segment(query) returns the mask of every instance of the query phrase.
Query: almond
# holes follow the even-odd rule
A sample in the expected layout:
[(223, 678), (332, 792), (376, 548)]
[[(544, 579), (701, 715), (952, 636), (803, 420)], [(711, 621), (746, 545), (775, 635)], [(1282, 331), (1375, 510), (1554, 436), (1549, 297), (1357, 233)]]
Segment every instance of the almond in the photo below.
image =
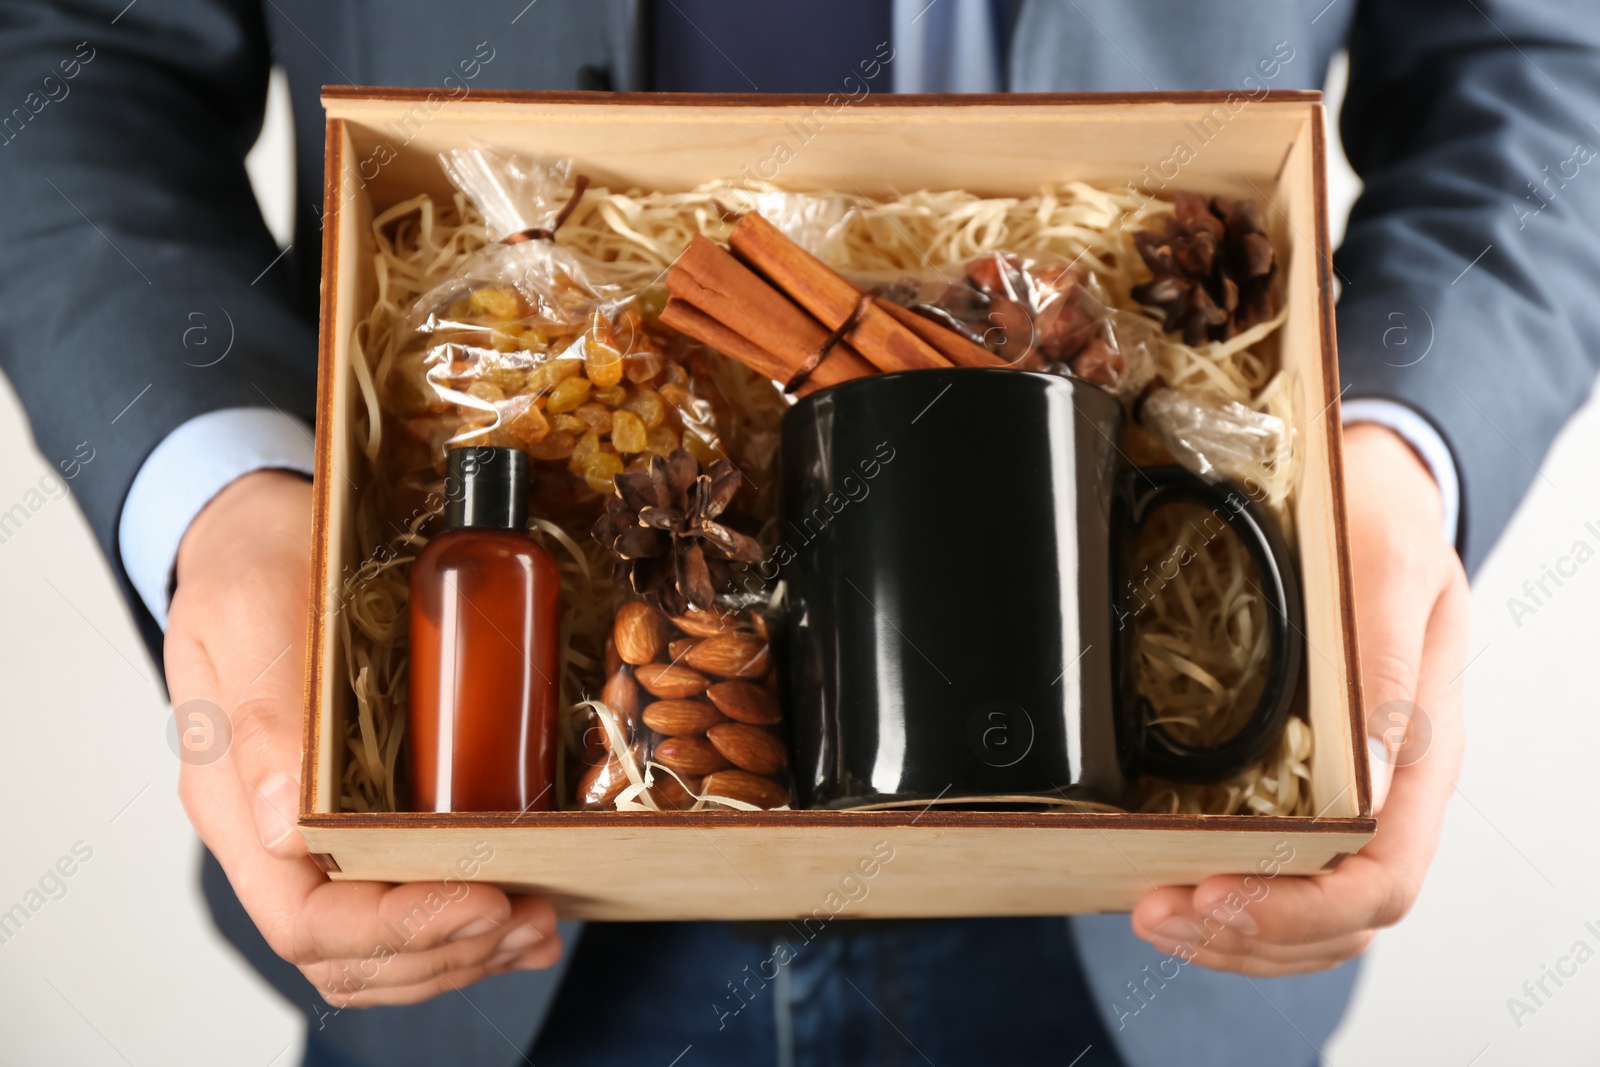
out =
[(688, 652), (700, 642), (698, 638), (681, 638), (668, 643), (668, 657), (670, 661), (675, 663), (681, 661)]
[(775, 735), (761, 728), (740, 723), (728, 723), (711, 727), (707, 732), (707, 738), (717, 751), (738, 767), (762, 775), (775, 774), (786, 765), (786, 754), (783, 744)]
[(656, 697), (664, 699), (681, 699), (696, 696), (707, 689), (710, 681), (705, 676), (687, 667), (664, 664), (651, 663), (636, 668), (635, 676), (644, 689)]
[(604, 650), (604, 669), (607, 677), (613, 675), (623, 665), (621, 657), (617, 652), (615, 642), (609, 634), (606, 639)]
[(638, 727), (641, 698), (638, 686), (633, 677), (631, 668), (624, 666), (611, 675), (602, 692), (602, 701), (615, 713), (627, 732), (631, 734)]
[(709, 728), (727, 720), (713, 707), (699, 700), (658, 700), (644, 708), (643, 721), (650, 729), (667, 736), (689, 736), (702, 734)]
[(577, 787), (576, 798), (577, 806), (582, 809), (601, 809), (611, 807), (616, 798), (628, 784), (628, 778), (620, 762), (615, 758), (610, 758), (587, 769), (580, 779)]
[(682, 784), (675, 778), (657, 770), (654, 775), (654, 783), (648, 791), (660, 810), (686, 810), (696, 803), (701, 781), (699, 777), (686, 777)]
[(730, 761), (706, 740), (694, 737), (669, 737), (656, 744), (652, 758), (656, 761), (683, 776), (700, 776), (726, 768)]
[(730, 719), (753, 725), (772, 725), (781, 721), (782, 715), (777, 699), (766, 688), (748, 681), (731, 680), (718, 683), (707, 689), (706, 694), (719, 710)]
[(772, 779), (740, 770), (724, 770), (708, 775), (701, 784), (700, 793), (705, 796), (718, 796), (751, 804), (761, 808), (772, 808), (792, 803), (792, 797), (781, 785)]
[(696, 637), (711, 637), (734, 630), (734, 621), (720, 613), (692, 610), (685, 615), (672, 617), (671, 621), (683, 632)]
[(734, 632), (705, 639), (688, 652), (685, 659), (688, 664), (698, 670), (721, 677), (760, 677), (767, 669), (770, 657), (767, 643), (755, 634)]
[(659, 655), (666, 639), (666, 620), (656, 608), (641, 600), (632, 600), (623, 604), (617, 611), (613, 631), (617, 651), (623, 661), (637, 665), (650, 663)]
[(583, 730), (578, 742), (578, 757), (586, 770), (604, 762), (609, 757), (608, 736), (597, 715), (592, 709), (582, 709), (581, 723)]

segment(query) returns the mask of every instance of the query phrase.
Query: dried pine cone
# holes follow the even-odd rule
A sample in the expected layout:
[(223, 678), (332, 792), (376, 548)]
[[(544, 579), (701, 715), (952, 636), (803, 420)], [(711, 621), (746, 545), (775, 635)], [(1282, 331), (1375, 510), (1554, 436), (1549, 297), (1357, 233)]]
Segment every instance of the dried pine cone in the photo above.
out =
[(615, 477), (616, 492), (593, 530), (596, 540), (620, 556), (616, 578), (671, 615), (681, 615), (690, 608), (711, 611), (717, 594), (735, 587), (729, 561), (757, 562), (763, 554), (757, 540), (737, 529), (723, 513), (733, 499), (743, 476), (726, 460), (717, 460), (703, 474), (691, 453), (679, 448), (667, 457), (651, 456), (647, 465), (625, 471)]
[(1209, 205), (1199, 194), (1179, 192), (1174, 199), (1175, 213), (1162, 232), (1141, 231), (1134, 234), (1135, 245), (1154, 278), (1133, 288), (1132, 295), (1140, 304), (1163, 311), (1165, 331), (1181, 331), (1186, 344), (1225, 340), (1273, 317), (1273, 283), (1276, 271), (1274, 251), (1260, 223), (1254, 201), (1211, 198)]

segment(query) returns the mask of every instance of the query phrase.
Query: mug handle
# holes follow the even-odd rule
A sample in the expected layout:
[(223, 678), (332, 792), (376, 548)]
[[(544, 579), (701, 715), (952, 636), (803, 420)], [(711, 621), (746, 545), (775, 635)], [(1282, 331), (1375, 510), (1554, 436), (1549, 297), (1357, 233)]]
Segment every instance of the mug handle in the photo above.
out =
[(1229, 739), (1213, 747), (1195, 747), (1178, 742), (1154, 721), (1155, 711), (1148, 699), (1136, 693), (1131, 636), (1120, 633), (1129, 618), (1131, 579), (1123, 572), (1115, 599), (1123, 677), (1122, 709), (1132, 709), (1134, 771), (1183, 782), (1218, 782), (1239, 773), (1264, 756), (1280, 735), (1299, 685), (1303, 658), (1302, 595), (1293, 556), (1271, 517), (1264, 514), (1239, 487), (1229, 482), (1209, 484), (1185, 468), (1172, 465), (1132, 469), (1125, 473), (1120, 500), (1127, 520), (1119, 540), (1124, 549), (1131, 545), (1149, 516), (1164, 505), (1182, 501), (1212, 507), (1212, 513), (1224, 519), (1252, 556), (1261, 580), (1259, 590), (1265, 596), (1270, 637), (1266, 682), (1251, 718)]

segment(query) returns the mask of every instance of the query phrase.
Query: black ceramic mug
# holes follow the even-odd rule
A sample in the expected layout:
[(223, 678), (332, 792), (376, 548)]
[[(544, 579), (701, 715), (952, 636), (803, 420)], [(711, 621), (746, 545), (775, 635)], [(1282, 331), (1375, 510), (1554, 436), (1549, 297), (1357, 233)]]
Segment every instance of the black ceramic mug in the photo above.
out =
[[(818, 807), (1030, 797), (1120, 806), (1140, 773), (1193, 782), (1224, 780), (1263, 756), (1281, 732), (1302, 671), (1301, 599), (1292, 557), (1275, 527), (1236, 486), (1208, 484), (1179, 467), (1136, 468), (1121, 454), (1123, 407), (1112, 394), (1079, 380), (1014, 370), (957, 368), (878, 375), (824, 389), (794, 404), (783, 419), (783, 544), (777, 551), (789, 591), (785, 673), (795, 779), (801, 807)], [(1156, 508), (1182, 499), (1212, 508), (1213, 533), (1232, 527), (1254, 559), (1266, 602), (1271, 648), (1264, 687), (1252, 716), (1232, 738), (1212, 748), (1187, 747), (1166, 734), (1134, 687), (1131, 628), (1140, 598), (1125, 574), (1125, 558), (1142, 523)]]

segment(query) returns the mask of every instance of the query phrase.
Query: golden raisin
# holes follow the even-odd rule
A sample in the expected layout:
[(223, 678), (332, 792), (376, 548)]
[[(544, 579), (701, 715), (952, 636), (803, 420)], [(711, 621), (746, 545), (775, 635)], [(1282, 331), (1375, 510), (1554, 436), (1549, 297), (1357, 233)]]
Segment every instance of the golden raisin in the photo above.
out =
[(594, 400), (610, 408), (614, 408), (620, 406), (626, 398), (627, 394), (626, 388), (620, 385), (595, 389), (591, 394)]
[(578, 440), (569, 458), (568, 467), (573, 473), (581, 473), (587, 460), (601, 451), (599, 435), (591, 431), (583, 434)]
[(637, 384), (648, 382), (660, 372), (662, 365), (662, 356), (652, 352), (630, 354), (625, 361), (625, 372), (628, 380)]
[(622, 459), (614, 453), (599, 452), (589, 457), (584, 463), (583, 474), (589, 487), (598, 493), (607, 494), (614, 492), (614, 480), (616, 475), (622, 473), (624, 466)]
[(660, 394), (650, 389), (642, 389), (623, 404), (622, 408), (637, 414), (648, 428), (654, 428), (661, 425), (665, 418), (666, 406)]
[(470, 299), (470, 308), (481, 314), (485, 314), (501, 320), (511, 320), (521, 317), (521, 303), (516, 294), (510, 290), (490, 287), (477, 290), (472, 293)]
[(590, 401), (575, 409), (573, 414), (585, 423), (586, 427), (603, 435), (612, 432), (612, 414), (603, 403)]
[(662, 381), (668, 384), (686, 386), (689, 381), (688, 371), (680, 364), (675, 361), (667, 360), (663, 368)]
[(576, 439), (570, 434), (556, 432), (549, 435), (529, 448), (529, 453), (535, 460), (562, 460), (570, 456), (576, 444)]
[(683, 446), (704, 468), (722, 458), (711, 443), (693, 432), (685, 432), (683, 439)]
[(490, 332), (490, 347), (499, 352), (509, 352), (518, 351), (526, 346), (520, 334), (514, 327), (510, 328), (495, 325)]
[(549, 386), (553, 387), (564, 381), (568, 380), (579, 374), (582, 369), (582, 361), (574, 357), (563, 356), (549, 361), (546, 365), (548, 369), (547, 373)]
[(550, 425), (543, 412), (526, 397), (518, 397), (507, 403), (502, 415), (502, 425), (505, 431), (526, 446), (532, 446), (543, 440), (550, 433)]
[(651, 428), (647, 433), (646, 452), (666, 457), (679, 447), (679, 439), (677, 433), (669, 427), (664, 425)]
[(585, 421), (573, 414), (562, 413), (554, 415), (552, 421), (555, 430), (577, 436), (587, 433), (592, 428)]
[(585, 372), (589, 380), (597, 386), (604, 387), (614, 386), (621, 382), (624, 370), (623, 360), (620, 353), (613, 348), (590, 339), (586, 345)]
[(612, 442), (618, 451), (624, 453), (634, 453), (644, 451), (647, 445), (647, 429), (642, 419), (635, 413), (625, 410), (616, 412), (612, 420), (611, 435)]
[(462, 418), (468, 426), (489, 426), (498, 421), (497, 405), (504, 401), (504, 395), (498, 388), (486, 382), (480, 381), (472, 384), (464, 391), (475, 403), (463, 404)]
[(561, 382), (550, 392), (547, 410), (554, 414), (573, 411), (587, 400), (592, 385), (588, 379), (580, 377), (571, 377)]
[(682, 409), (686, 407), (690, 398), (687, 388), (681, 385), (667, 383), (659, 386), (659, 393), (666, 402), (675, 408)]

